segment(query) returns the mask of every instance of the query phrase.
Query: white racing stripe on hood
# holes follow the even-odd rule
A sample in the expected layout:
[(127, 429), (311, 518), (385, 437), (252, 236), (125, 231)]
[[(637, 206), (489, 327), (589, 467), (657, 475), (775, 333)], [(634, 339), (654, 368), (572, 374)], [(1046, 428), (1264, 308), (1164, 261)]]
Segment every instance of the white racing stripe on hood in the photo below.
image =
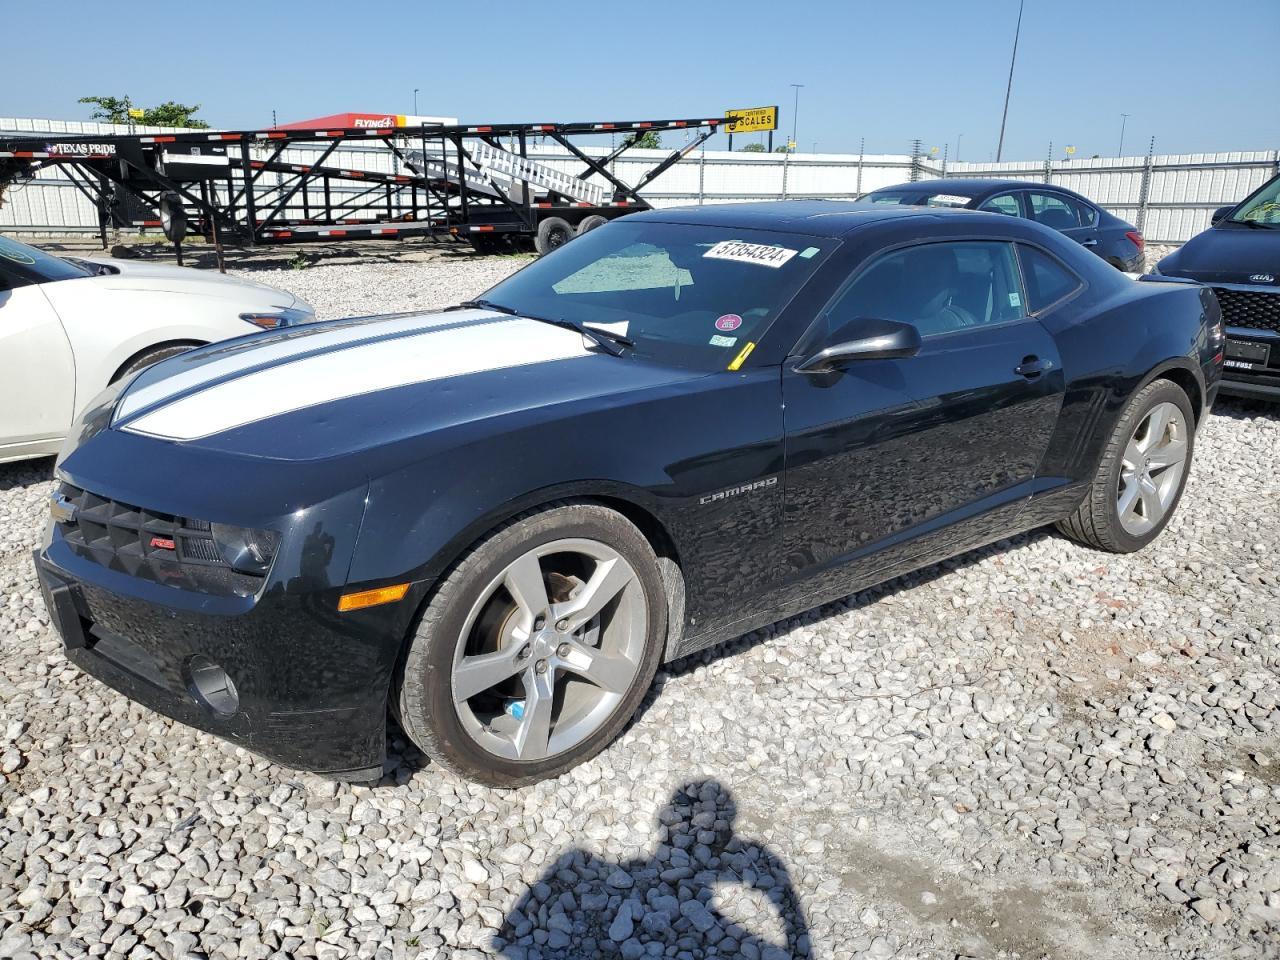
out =
[(502, 315), (489, 311), (469, 310), (437, 314), (421, 314), (384, 320), (347, 322), (321, 327), (304, 326), (280, 331), (279, 339), (266, 343), (254, 341), (221, 348), (225, 355), (209, 360), (209, 352), (200, 356), (197, 365), (148, 384), (128, 390), (121, 399), (112, 422), (119, 422), (151, 405), (243, 371), (288, 360), (292, 357), (358, 342), (471, 321), (496, 318)]
[(482, 372), (589, 355), (581, 334), (536, 321), (514, 318), (507, 320), (453, 328), (369, 343), (297, 360), (218, 383), (148, 412), (122, 427), (127, 431), (166, 439), (184, 441), (202, 438), (241, 426), (332, 401), (423, 382)]

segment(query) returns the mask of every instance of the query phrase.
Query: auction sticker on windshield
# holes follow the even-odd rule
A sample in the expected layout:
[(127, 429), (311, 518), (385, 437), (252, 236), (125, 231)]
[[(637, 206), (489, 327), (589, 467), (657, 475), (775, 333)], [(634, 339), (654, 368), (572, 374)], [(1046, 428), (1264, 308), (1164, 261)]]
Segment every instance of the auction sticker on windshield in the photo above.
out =
[(797, 251), (793, 249), (763, 244), (757, 244), (734, 240), (718, 242), (703, 254), (703, 258), (710, 258), (750, 263), (775, 268), (780, 267), (796, 255)]

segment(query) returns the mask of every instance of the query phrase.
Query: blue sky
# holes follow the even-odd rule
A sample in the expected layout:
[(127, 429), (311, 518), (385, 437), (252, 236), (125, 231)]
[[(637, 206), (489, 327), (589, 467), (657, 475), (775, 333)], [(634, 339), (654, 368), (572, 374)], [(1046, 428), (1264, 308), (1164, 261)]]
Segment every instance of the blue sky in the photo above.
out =
[[(416, 86), (420, 111), (483, 121), (598, 120), (721, 114), (725, 108), (779, 103), (785, 130), (792, 126), (793, 83), (803, 83), (798, 118), (800, 151), (856, 151), (863, 136), (869, 152), (905, 153), (913, 136), (954, 153), (959, 135), (962, 160), (988, 160), (995, 151), (1018, 0), (927, 0), (884, 2), (647, 0), (643, 3), (476, 0), (453, 2), (222, 0), (214, 4), (8, 0), (0, 9), (6, 81), (0, 93), (0, 115), (88, 119), (81, 95), (127, 95), (142, 105), (169, 99), (202, 104), (201, 116), (216, 127), (237, 128), (268, 124), (274, 107), (282, 122), (344, 111), (411, 112)], [(1038, 159), (1074, 143), (1077, 157), (1117, 152), (1122, 113), (1128, 113), (1125, 153), (1143, 153), (1154, 134), (1158, 153), (1280, 148), (1280, 0), (1027, 0), (1005, 145), (1005, 159)]]

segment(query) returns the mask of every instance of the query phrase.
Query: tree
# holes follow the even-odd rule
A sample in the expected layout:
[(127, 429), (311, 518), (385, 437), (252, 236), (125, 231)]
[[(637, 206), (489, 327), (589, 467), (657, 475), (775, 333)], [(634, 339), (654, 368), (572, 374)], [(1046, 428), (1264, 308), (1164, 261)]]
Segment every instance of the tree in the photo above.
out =
[(751, 142), (740, 148), (739, 152), (750, 152), (757, 153), (766, 152), (766, 148), (764, 144), (757, 142)]
[(775, 147), (773, 153), (788, 153), (789, 151), (788, 147), (784, 144)]
[(129, 97), (95, 96), (80, 98), (78, 102), (93, 105), (92, 119), (115, 124), (126, 124), (135, 121), (143, 125), (208, 129), (208, 123), (192, 116), (200, 109), (201, 105), (187, 106), (170, 100), (154, 107), (143, 108), (141, 117), (130, 117), (129, 111), (133, 108)]
[(662, 145), (657, 131), (651, 130), (646, 130), (636, 138), (633, 146), (637, 148), (656, 149), (660, 149)]

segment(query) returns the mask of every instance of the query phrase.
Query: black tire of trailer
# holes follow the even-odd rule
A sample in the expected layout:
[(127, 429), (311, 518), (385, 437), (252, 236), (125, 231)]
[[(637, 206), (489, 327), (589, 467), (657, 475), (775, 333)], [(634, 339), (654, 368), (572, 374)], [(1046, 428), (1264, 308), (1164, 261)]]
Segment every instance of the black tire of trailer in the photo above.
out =
[(575, 233), (580, 236), (608, 222), (607, 218), (598, 214), (592, 214), (584, 218), (578, 225)]
[(503, 236), (495, 233), (472, 233), (468, 238), (475, 252), (486, 255), (494, 254), (502, 251), (503, 245)]
[(565, 220), (559, 217), (549, 217), (539, 223), (535, 239), (535, 249), (540, 255), (544, 255), (572, 240), (575, 235), (573, 227)]

